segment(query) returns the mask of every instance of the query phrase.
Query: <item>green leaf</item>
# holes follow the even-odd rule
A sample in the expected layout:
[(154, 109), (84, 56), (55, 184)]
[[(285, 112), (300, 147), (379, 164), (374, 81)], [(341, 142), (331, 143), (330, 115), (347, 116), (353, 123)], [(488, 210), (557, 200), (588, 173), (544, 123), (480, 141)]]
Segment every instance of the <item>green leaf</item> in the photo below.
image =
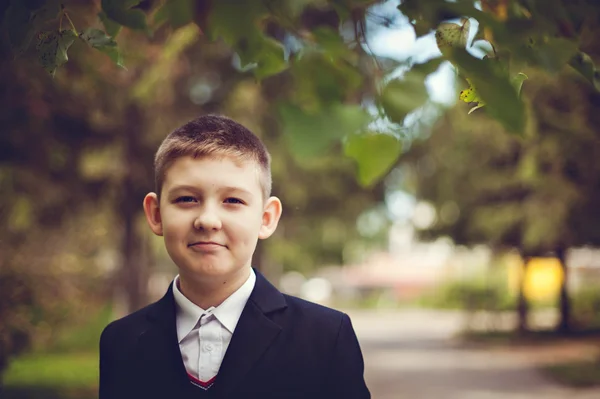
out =
[(36, 47), (38, 51), (38, 58), (43, 68), (52, 76), (54, 76), (56, 69), (68, 61), (67, 51), (77, 37), (77, 34), (71, 30), (64, 30), (60, 32), (52, 31), (41, 32), (38, 37), (38, 43)]
[(402, 123), (406, 115), (423, 105), (429, 98), (424, 82), (427, 75), (436, 70), (439, 66), (442, 60), (438, 58), (422, 64), (414, 65), (402, 78), (390, 80), (384, 88), (380, 97), (380, 102), (386, 114), (390, 120), (396, 123)]
[[(459, 95), (459, 99), (467, 103), (475, 103), (476, 105), (469, 110), (468, 114), (470, 114), (476, 110), (481, 108), (485, 106), (486, 104), (482, 99), (479, 94), (477, 88), (469, 78), (465, 78), (470, 86), (466, 89), (462, 90)], [(529, 77), (523, 73), (519, 73), (511, 79), (511, 83), (519, 97), (521, 90), (523, 82)]]
[(80, 36), (82, 40), (92, 47), (107, 55), (115, 64), (121, 67), (124, 67), (122, 57), (117, 45), (116, 41), (101, 30), (93, 28), (88, 28)]
[(249, 36), (244, 40), (239, 42), (238, 47), (236, 48), (242, 67), (247, 70), (252, 70), (258, 80), (279, 73), (286, 69), (288, 65), (284, 57), (284, 48), (281, 43), (273, 39), (267, 37), (256, 31), (254, 36)]
[(124, 26), (134, 29), (149, 32), (146, 20), (146, 16), (142, 10), (132, 8), (140, 3), (140, 0), (102, 0), (101, 2), (102, 10), (106, 13), (107, 17)]
[(265, 37), (260, 45), (260, 49), (256, 54), (256, 66), (253, 71), (256, 78), (260, 80), (279, 73), (288, 68), (288, 65), (284, 58), (284, 48), (281, 43), (273, 39)]
[(211, 39), (216, 40), (220, 35), (227, 44), (237, 49), (241, 41), (245, 41), (250, 37), (256, 37), (260, 32), (258, 28), (258, 20), (269, 12), (262, 2), (258, 1), (251, 1), (221, 0), (213, 2), (208, 24), (208, 34)]
[(109, 18), (104, 11), (100, 11), (100, 12), (98, 16), (103, 24), (103, 25), (108, 36), (112, 37), (116, 37), (122, 29), (122, 25)]
[(485, 103), (483, 102), (479, 102), (478, 104), (469, 110), (467, 114), (469, 115), (476, 110), (481, 108), (485, 106)]
[(143, 0), (113, 0), (116, 2), (122, 3), (122, 7), (126, 9), (130, 9), (140, 4)]
[(469, 78), (465, 78), (470, 86), (466, 89), (462, 90), (459, 95), (459, 99), (467, 103), (475, 103), (475, 106), (469, 110), (468, 114), (470, 114), (476, 110), (482, 108), (487, 104), (483, 101), (480, 97), (476, 87)]
[(293, 94), (294, 102), (308, 108), (315, 109), (329, 106), (329, 104), (343, 102), (348, 95), (358, 89), (364, 80), (358, 68), (346, 62), (338, 62), (322, 52), (312, 51), (306, 51), (302, 57), (292, 62), (291, 71), (295, 85)]
[(46, 22), (56, 19), (61, 10), (59, 0), (43, 0), (33, 1), (13, 0), (5, 10), (3, 24), (6, 28), (8, 42), (13, 54), (17, 57), (24, 53), (29, 47), (36, 34)]
[(454, 48), (466, 48), (470, 27), (470, 22), (468, 18), (464, 18), (461, 25), (453, 23), (441, 23), (436, 30), (435, 36), (438, 47), (444, 56), (450, 56)]
[(418, 38), (427, 34), (437, 25), (437, 22), (433, 23), (433, 19), (434, 7), (422, 7), (417, 0), (403, 0), (397, 7), (400, 12), (408, 18), (414, 30), (417, 37)]
[(238, 53), (243, 68), (253, 67), (255, 76), (259, 79), (281, 72), (287, 67), (284, 57), (284, 49), (282, 44), (275, 40), (264, 35), (258, 26), (258, 22), (263, 16), (267, 15), (268, 11), (263, 2), (253, 1), (241, 2), (233, 0), (223, 0), (212, 3), (212, 9), (209, 16), (207, 33), (210, 38), (214, 40), (220, 37)]
[(157, 12), (154, 19), (154, 23), (159, 25), (163, 22), (168, 20), (173, 28), (176, 29), (188, 24), (193, 21), (194, 11), (194, 0), (170, 0), (165, 2), (165, 3)]
[(562, 38), (547, 38), (546, 41), (533, 47), (533, 54), (536, 62), (549, 71), (556, 73), (560, 71), (567, 63), (569, 63), (578, 52), (577, 44), (570, 40)]
[(23, 2), (13, 1), (5, 11), (3, 23), (7, 30), (7, 36), (11, 50), (16, 57), (22, 54), (26, 51), (35, 35), (35, 27), (31, 22), (31, 10), (30, 10), (24, 6)]
[(452, 59), (455, 64), (463, 75), (469, 78), (472, 83), (476, 88), (480, 98), (487, 106), (488, 113), (502, 124), (509, 132), (517, 134), (522, 134), (524, 130), (526, 121), (525, 108), (515, 89), (504, 70), (504, 67), (494, 58), (476, 59), (464, 50), (460, 49), (455, 49)]
[(327, 27), (318, 27), (312, 32), (317, 42), (321, 48), (333, 57), (344, 57), (348, 56), (350, 52), (348, 47), (344, 42), (338, 31), (332, 29)]
[(480, 98), (476, 88), (473, 84), (471, 80), (467, 78), (468, 79), (466, 79), (469, 84), (468, 88), (461, 91), (459, 95), (459, 99), (467, 103), (477, 103), (481, 102), (481, 98)]
[(594, 86), (596, 90), (600, 91), (600, 72), (597, 70), (593, 61), (589, 55), (583, 52), (579, 52), (570, 60), (569, 65), (577, 71), (590, 82)]
[(413, 64), (411, 67), (411, 71), (413, 72), (422, 74), (424, 76), (428, 75), (436, 71), (445, 60), (441, 58), (435, 58), (428, 61), (424, 63), (418, 64)]
[(417, 39), (428, 34), (431, 32), (433, 28), (432, 25), (423, 21), (418, 21), (412, 24), (413, 28)]
[(361, 185), (368, 186), (374, 183), (386, 174), (394, 164), (400, 155), (402, 150), (402, 144), (397, 138), (387, 134), (371, 133), (369, 134), (358, 134), (350, 135), (345, 143), (344, 151), (347, 156), (355, 160), (358, 166), (358, 180)]
[(153, 17), (152, 26), (153, 30), (157, 29), (169, 20), (170, 16), (170, 11), (168, 5), (168, 3), (165, 3), (162, 7), (157, 10)]
[(520, 96), (521, 91), (524, 81), (528, 79), (527, 75), (521, 72), (520, 72), (511, 79), (511, 83), (516, 91), (518, 96)]
[(299, 159), (316, 156), (323, 153), (336, 141), (347, 135), (355, 133), (363, 129), (370, 120), (370, 116), (361, 107), (354, 105), (333, 104), (317, 113), (308, 113), (293, 104), (280, 104), (279, 111), (286, 137), (294, 155)]

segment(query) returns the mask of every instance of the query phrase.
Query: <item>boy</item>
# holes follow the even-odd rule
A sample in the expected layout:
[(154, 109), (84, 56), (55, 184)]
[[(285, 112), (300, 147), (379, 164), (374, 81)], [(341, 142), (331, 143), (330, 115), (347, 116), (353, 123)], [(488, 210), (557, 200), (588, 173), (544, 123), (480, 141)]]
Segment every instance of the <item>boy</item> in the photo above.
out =
[(361, 351), (348, 315), (281, 293), (250, 265), (258, 239), (267, 239), (275, 230), (282, 212), (282, 204), (278, 198), (271, 196), (270, 156), (261, 141), (245, 127), (225, 117), (203, 116), (184, 125), (168, 135), (159, 148), (155, 158), (156, 193), (148, 193), (142, 204), (152, 233), (163, 237), (166, 250), (180, 271), (164, 297), (155, 303), (107, 326), (100, 339), (100, 399), (150, 398), (312, 398), (362, 399), (371, 397), (363, 377), (364, 366)]

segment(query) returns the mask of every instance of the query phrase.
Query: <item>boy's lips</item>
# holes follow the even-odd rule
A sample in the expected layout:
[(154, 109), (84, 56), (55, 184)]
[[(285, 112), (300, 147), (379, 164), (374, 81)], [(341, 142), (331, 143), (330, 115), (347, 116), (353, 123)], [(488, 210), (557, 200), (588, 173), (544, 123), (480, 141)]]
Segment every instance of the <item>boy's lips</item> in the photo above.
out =
[(215, 249), (221, 247), (225, 247), (224, 245), (211, 241), (199, 241), (188, 244), (188, 247), (200, 249)]

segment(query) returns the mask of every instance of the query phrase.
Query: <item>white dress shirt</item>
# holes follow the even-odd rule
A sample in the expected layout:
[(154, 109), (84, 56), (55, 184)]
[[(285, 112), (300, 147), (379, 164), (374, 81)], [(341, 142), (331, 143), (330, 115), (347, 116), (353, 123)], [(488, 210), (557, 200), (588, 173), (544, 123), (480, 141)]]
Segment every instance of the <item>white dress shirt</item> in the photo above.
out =
[(201, 387), (207, 388), (211, 385), (218, 372), (242, 312), (255, 285), (256, 279), (255, 272), (251, 269), (250, 275), (244, 284), (217, 307), (212, 307), (205, 310), (196, 305), (183, 295), (178, 286), (179, 282), (179, 275), (173, 281), (173, 293), (176, 304), (176, 323), (179, 346), (185, 367), (190, 377)]

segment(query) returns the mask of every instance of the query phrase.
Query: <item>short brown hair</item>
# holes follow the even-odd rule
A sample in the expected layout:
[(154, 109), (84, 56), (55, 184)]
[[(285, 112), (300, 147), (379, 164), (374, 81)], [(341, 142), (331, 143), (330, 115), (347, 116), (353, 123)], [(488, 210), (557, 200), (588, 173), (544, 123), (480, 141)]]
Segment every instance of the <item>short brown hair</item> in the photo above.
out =
[(265, 146), (257, 136), (244, 126), (227, 117), (215, 115), (207, 115), (196, 118), (173, 131), (164, 139), (156, 153), (154, 161), (155, 180), (156, 194), (160, 196), (167, 169), (176, 159), (186, 156), (196, 157), (211, 156), (231, 156), (243, 160), (250, 160), (256, 162), (260, 170), (259, 179), (265, 200), (271, 193), (271, 179), (270, 156)]

